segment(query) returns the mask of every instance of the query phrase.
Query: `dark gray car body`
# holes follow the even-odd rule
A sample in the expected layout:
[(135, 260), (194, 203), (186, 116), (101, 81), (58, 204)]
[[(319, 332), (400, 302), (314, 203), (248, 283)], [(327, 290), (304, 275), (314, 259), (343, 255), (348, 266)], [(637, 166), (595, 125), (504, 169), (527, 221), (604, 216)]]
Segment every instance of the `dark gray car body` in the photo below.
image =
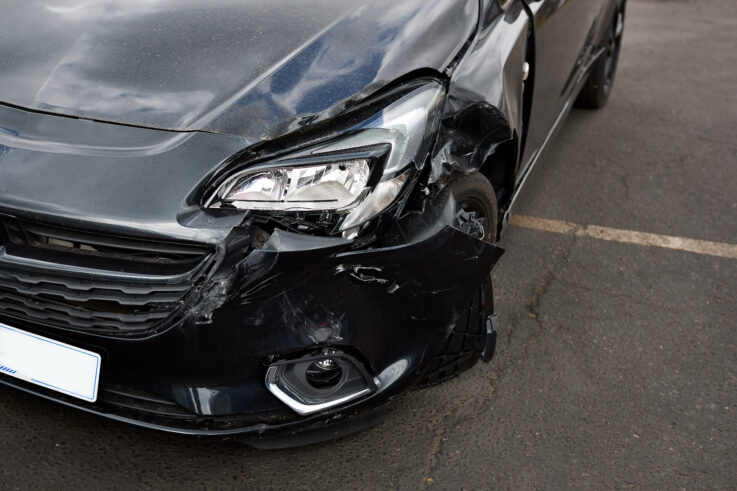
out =
[[(0, 217), (20, 228), (36, 223), (110, 237), (202, 247), (202, 263), (184, 275), (162, 275), (154, 281), (140, 270), (112, 280), (108, 271), (18, 254), (0, 246), (0, 321), (103, 354), (102, 397), (94, 404), (86, 404), (0, 376), (0, 381), (86, 410), (158, 428), (197, 434), (291, 431), (296, 426), (320, 425), (350, 408), (375, 405), (415, 383), (502, 252), (497, 248), (462, 231), (444, 186), (454, 174), (481, 171), (493, 182), (504, 217), (529, 171), (573, 101), (589, 67), (601, 52), (601, 38), (615, 8), (614, 0), (511, 0), (333, 2), (74, 1), (46, 5), (24, 1), (5, 6), (0, 23)], [(424, 205), (412, 216), (395, 217), (383, 240), (364, 248), (338, 237), (308, 237), (277, 229), (256, 247), (246, 213), (213, 213), (202, 208), (202, 188), (239, 153), (276, 154), (296, 142), (338, 134), (347, 129), (341, 118), (422, 77), (441, 81), (447, 88), (447, 98), (425, 181), (416, 186)], [(407, 367), (395, 380), (365, 400), (316, 417), (296, 418), (262, 386), (266, 364), (280, 357), (336, 345), (352, 350), (373, 377), (403, 359)], [(78, 304), (37, 309), (33, 300), (63, 288), (76, 292), (94, 285), (128, 284), (155, 293), (155, 285), (183, 283), (188, 292), (169, 319), (137, 333), (109, 333), (60, 324), (53, 314), (74, 318)], [(523, 81), (526, 63), (531, 75)]]

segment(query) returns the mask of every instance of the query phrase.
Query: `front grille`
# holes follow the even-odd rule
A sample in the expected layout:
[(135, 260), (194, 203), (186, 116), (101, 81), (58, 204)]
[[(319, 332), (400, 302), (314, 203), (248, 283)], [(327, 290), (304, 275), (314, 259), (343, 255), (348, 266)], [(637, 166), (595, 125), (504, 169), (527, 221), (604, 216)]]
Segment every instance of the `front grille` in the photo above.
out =
[(147, 333), (160, 328), (176, 316), (193, 288), (202, 278), (212, 255), (212, 248), (198, 244), (160, 241), (104, 234), (62, 227), (0, 215), (0, 315), (22, 319), (53, 327), (112, 335), (125, 336)]

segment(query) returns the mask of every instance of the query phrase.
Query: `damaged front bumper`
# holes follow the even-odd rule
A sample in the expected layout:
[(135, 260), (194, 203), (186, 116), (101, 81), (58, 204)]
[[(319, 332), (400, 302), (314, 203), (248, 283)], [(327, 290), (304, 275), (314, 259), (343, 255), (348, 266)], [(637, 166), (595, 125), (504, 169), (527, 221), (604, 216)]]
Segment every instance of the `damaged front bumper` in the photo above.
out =
[[(346, 225), (348, 217), (319, 209), (285, 215), (279, 209), (239, 208), (230, 191), (215, 195), (222, 203), (212, 209), (207, 189), (216, 189), (255, 162), (288, 172), (296, 159), (326, 168), (345, 148), (306, 156), (292, 153), (295, 142), (257, 142), (222, 134), (171, 132), (64, 118), (0, 106), (0, 119), (18, 131), (0, 136), (0, 322), (99, 354), (102, 362), (97, 401), (86, 403), (0, 374), (0, 382), (94, 413), (148, 427), (196, 435), (280, 435), (329, 426), (384, 403), (393, 396), (421, 381), (463, 315), (474, 309), (490, 323), (485, 351), (472, 355), (490, 359), (495, 322), (492, 301), (471, 303), (480, 290), (490, 292), (490, 270), (504, 251), (481, 239), (485, 231), (459, 212), (447, 183), (454, 163), (431, 155), (446, 85), (422, 79), (384, 95), (340, 120), (339, 130), (297, 135), (300, 148), (315, 140), (336, 142), (367, 135), (393, 136), (393, 145), (350, 146), (350, 161), (365, 160), (373, 166), (358, 201), (384, 203)], [(308, 387), (304, 382), (313, 362), (340, 367), (335, 383)], [(420, 105), (422, 128), (411, 133), (403, 116), (417, 112), (393, 111), (418, 93), (434, 102)], [(403, 184), (394, 195), (383, 196), (378, 188), (399, 179)]]
[[(275, 229), (259, 248), (250, 247), (244, 257), (242, 243), (252, 241), (253, 230), (248, 220), (233, 229), (218, 257), (175, 324), (142, 337), (118, 337), (56, 329), (16, 317), (1, 316), (9, 324), (102, 354), (103, 366), (98, 400), (92, 405), (2, 376), (0, 382), (102, 415), (153, 428), (196, 435), (250, 434), (260, 437), (311, 429), (348, 417), (358, 409), (381, 406), (389, 397), (415, 384), (469, 304), (469, 300), (484, 282), (503, 251), (458, 229), (453, 198), (447, 193), (422, 212), (408, 213), (386, 235), (391, 245), (374, 248), (351, 249), (352, 240), (307, 236)], [(265, 381), (271, 367), (327, 352), (348, 356), (368, 380), (367, 389), (357, 397), (298, 414), (267, 388)]]

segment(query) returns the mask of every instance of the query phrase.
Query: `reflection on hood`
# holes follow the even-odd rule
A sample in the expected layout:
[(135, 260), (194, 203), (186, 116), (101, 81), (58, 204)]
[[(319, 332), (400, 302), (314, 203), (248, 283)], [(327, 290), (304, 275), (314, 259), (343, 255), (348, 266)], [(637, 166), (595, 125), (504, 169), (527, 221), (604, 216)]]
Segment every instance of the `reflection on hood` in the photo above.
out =
[(378, 1), (369, 6), (358, 0), (323, 0), (319, 2), (297, 2), (293, 0), (243, 2), (239, 1), (142, 0), (52, 0), (49, 5), (31, 0), (7, 5), (0, 20), (0, 101), (13, 105), (86, 118), (173, 130), (207, 130), (255, 138), (273, 138), (340, 111), (350, 102), (360, 100), (387, 83), (419, 68), (444, 69), (473, 31), (478, 13), (478, 1), (453, 2), (420, 0)]

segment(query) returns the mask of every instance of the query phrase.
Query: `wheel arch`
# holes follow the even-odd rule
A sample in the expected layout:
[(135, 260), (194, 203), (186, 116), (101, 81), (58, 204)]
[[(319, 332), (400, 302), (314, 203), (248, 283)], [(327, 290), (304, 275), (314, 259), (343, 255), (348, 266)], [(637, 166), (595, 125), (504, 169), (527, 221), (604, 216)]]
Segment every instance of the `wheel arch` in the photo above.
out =
[[(429, 182), (443, 184), (451, 174), (479, 171), (490, 180), (497, 195), (499, 209), (502, 214), (513, 195), (532, 105), (532, 86), (534, 82), (534, 29), (530, 11), (524, 0), (501, 1), (497, 0), (480, 0), (482, 16), (477, 32), (468, 49), (450, 75), (448, 94), (433, 160), (433, 169)], [(522, 79), (525, 71), (529, 73), (527, 79)]]

